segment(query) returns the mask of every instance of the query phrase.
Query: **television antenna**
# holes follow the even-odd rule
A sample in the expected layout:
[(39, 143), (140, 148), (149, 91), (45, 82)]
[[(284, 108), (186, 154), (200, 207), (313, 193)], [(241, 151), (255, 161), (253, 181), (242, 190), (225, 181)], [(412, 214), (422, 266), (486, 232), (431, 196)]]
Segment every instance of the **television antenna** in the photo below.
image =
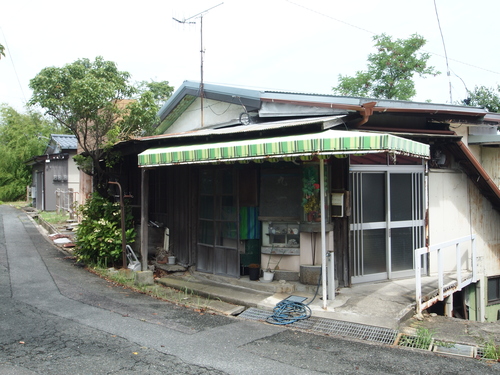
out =
[(176, 22), (184, 24), (194, 24), (197, 22), (191, 20), (198, 18), (200, 19), (200, 56), (201, 54), (200, 61), (200, 69), (201, 75), (199, 92), (200, 90), (201, 114), (201, 127), (205, 126), (204, 125), (204, 94), (203, 71), (203, 57), (204, 53), (203, 42), (203, 16), (211, 10), (223, 4), (223, 2), (212, 7), (194, 15), (190, 17), (179, 20), (173, 17), (172, 17)]

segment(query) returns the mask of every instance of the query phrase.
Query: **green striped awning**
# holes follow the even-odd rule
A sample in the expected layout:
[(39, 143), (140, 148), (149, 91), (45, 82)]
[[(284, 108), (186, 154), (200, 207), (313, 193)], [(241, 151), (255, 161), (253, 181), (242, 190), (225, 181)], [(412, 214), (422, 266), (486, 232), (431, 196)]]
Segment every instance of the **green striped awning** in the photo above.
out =
[(254, 161), (273, 160), (281, 158), (308, 156), (359, 154), (386, 152), (408, 155), (423, 158), (429, 158), (429, 146), (421, 143), (388, 134), (351, 131), (329, 130), (319, 133), (247, 140), (157, 148), (149, 149), (138, 155), (138, 162), (140, 167), (148, 167), (169, 165), (211, 163), (256, 160)]

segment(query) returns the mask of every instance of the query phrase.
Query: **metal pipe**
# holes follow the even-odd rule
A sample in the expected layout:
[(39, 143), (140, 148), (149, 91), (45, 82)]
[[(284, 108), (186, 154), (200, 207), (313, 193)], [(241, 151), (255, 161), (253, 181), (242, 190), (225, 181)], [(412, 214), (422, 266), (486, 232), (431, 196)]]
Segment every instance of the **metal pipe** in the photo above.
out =
[(327, 260), (326, 249), (326, 221), (325, 198), (324, 194), (325, 192), (324, 165), (324, 160), (320, 158), (320, 165), (319, 163), (320, 173), (320, 201), (321, 223), (321, 239), (322, 261), (322, 279), (323, 309), (327, 310), (327, 281), (326, 264)]

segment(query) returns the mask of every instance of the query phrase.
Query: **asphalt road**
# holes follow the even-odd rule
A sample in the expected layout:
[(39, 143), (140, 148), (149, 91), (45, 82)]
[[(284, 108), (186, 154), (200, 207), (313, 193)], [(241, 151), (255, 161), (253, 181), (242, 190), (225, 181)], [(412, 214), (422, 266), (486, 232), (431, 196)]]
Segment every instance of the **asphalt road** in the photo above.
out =
[(112, 284), (76, 266), (43, 236), (25, 213), (8, 206), (0, 205), (0, 374), (235, 374), (500, 374), (500, 364), (456, 357), (447, 357), (425, 352), (305, 333), (282, 327), (230, 317), (199, 313), (137, 293)]

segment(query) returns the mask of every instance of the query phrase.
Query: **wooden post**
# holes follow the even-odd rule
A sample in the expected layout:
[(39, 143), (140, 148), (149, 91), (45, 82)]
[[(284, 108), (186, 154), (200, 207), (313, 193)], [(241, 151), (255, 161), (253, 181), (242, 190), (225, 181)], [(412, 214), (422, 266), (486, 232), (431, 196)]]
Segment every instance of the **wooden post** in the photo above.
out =
[(74, 192), (73, 188), (69, 188), (68, 191), (68, 204), (69, 218), (70, 220), (74, 220), (74, 213), (75, 205)]
[(148, 237), (149, 233), (148, 226), (149, 218), (148, 216), (149, 208), (148, 204), (149, 200), (149, 171), (143, 168), (141, 171), (141, 262), (141, 267), (142, 271), (147, 271), (148, 247)]

